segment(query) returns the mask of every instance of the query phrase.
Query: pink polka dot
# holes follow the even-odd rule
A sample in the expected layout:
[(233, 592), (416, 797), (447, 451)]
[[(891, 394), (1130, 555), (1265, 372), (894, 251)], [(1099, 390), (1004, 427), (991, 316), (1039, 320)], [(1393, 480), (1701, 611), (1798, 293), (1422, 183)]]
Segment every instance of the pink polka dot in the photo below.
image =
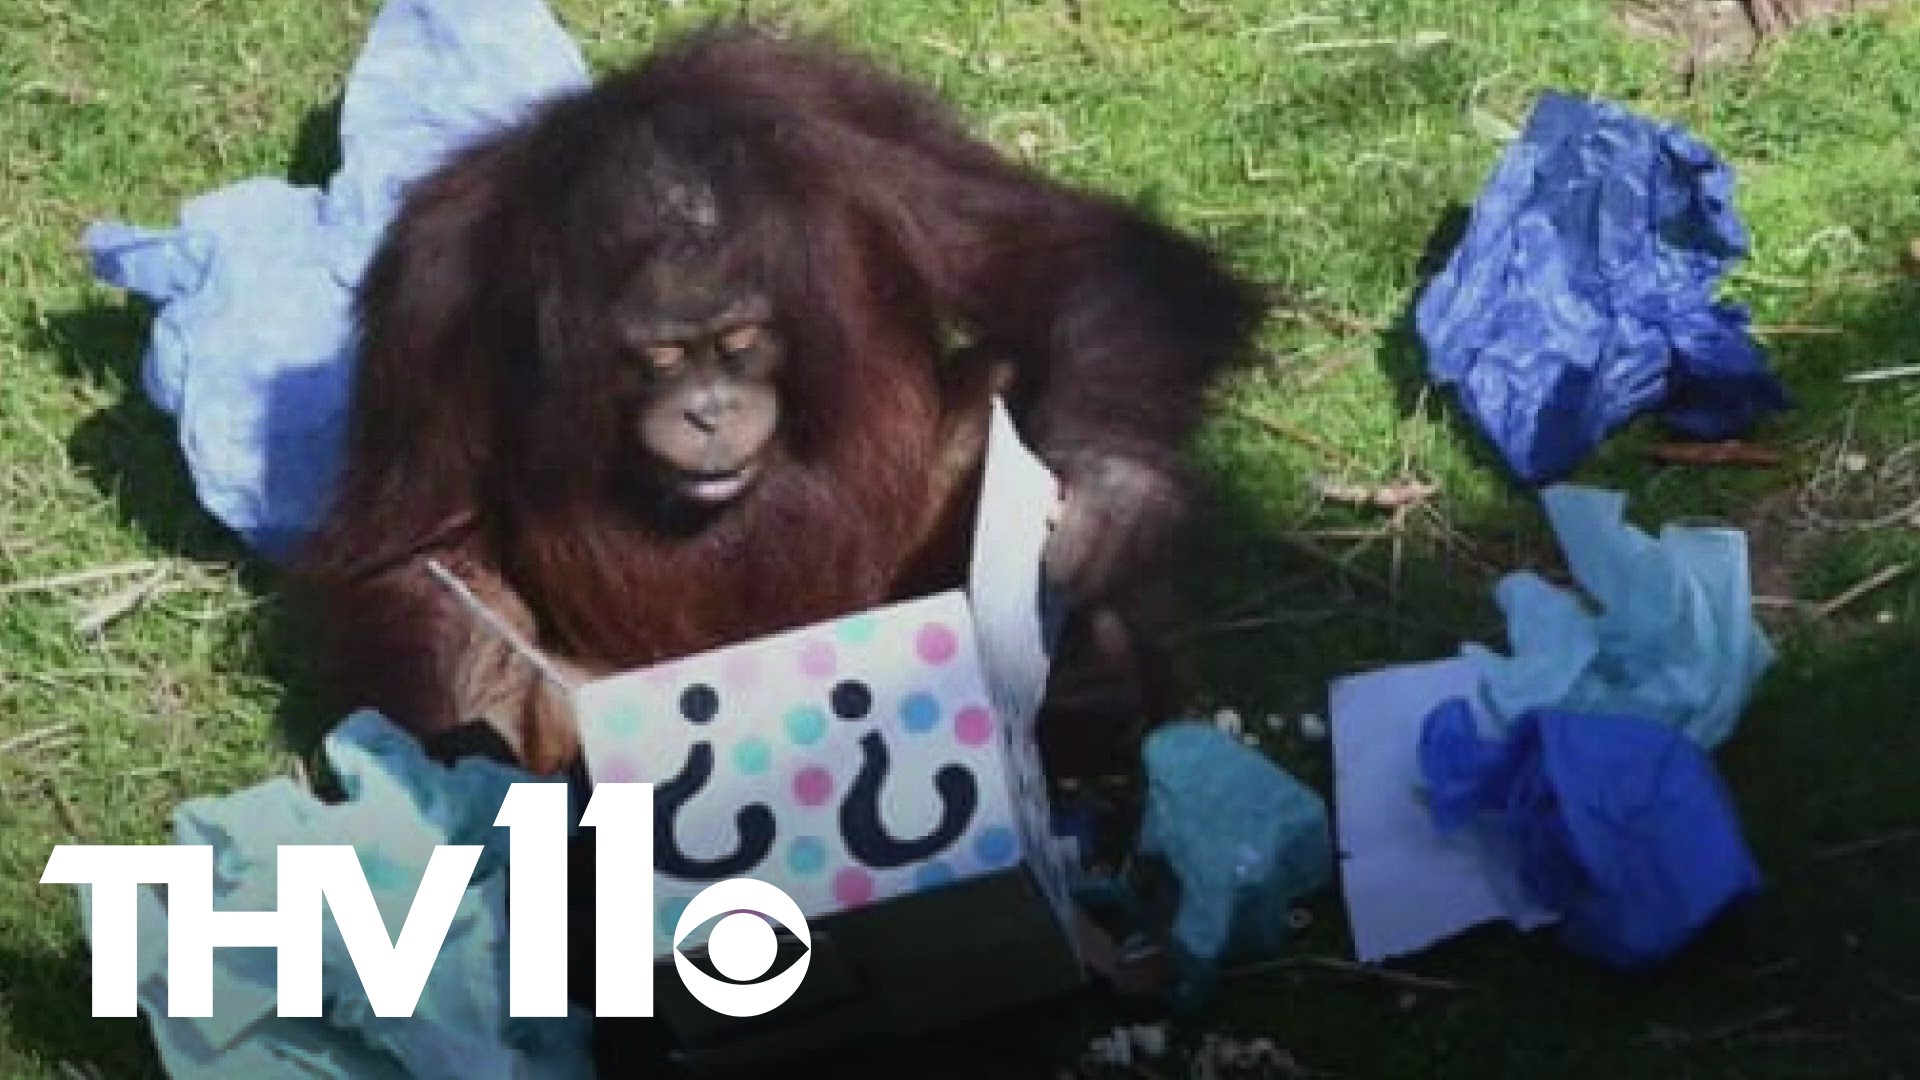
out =
[(594, 771), (596, 783), (630, 783), (639, 781), (639, 770), (632, 761), (622, 758), (604, 763)]
[(817, 766), (810, 766), (799, 771), (794, 778), (793, 787), (794, 798), (802, 806), (817, 806), (823, 804), (831, 795), (833, 783), (831, 775), (824, 768)]
[(958, 644), (954, 632), (943, 623), (928, 623), (919, 630), (916, 643), (918, 654), (923, 661), (930, 664), (942, 664), (952, 659), (957, 651)]
[(758, 681), (759, 659), (756, 653), (749, 651), (729, 655), (722, 665), (721, 680), (727, 689), (743, 690), (752, 688)]
[(955, 736), (963, 745), (980, 746), (988, 741), (992, 732), (992, 720), (990, 712), (982, 706), (968, 706), (958, 711), (955, 720)]
[(874, 882), (870, 874), (857, 868), (849, 868), (838, 871), (833, 880), (833, 892), (836, 899), (843, 906), (856, 906), (865, 904), (872, 899), (874, 892)]
[(830, 643), (823, 641), (812, 641), (803, 646), (799, 655), (799, 666), (802, 673), (809, 678), (824, 679), (833, 675), (836, 667), (835, 651)]

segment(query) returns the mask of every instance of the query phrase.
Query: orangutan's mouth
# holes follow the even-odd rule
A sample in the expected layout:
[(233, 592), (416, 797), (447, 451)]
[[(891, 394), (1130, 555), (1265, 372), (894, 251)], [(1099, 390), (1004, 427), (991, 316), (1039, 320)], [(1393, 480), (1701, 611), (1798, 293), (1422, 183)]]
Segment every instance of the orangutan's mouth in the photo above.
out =
[(723, 503), (736, 498), (746, 490), (757, 477), (759, 470), (758, 462), (750, 460), (732, 469), (697, 472), (681, 471), (679, 489), (683, 495), (694, 501), (709, 504)]

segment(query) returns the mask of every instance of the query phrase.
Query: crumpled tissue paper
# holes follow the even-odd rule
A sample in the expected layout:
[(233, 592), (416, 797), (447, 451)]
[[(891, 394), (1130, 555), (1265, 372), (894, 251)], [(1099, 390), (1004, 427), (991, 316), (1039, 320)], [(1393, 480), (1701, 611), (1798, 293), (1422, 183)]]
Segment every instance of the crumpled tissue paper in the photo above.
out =
[(1534, 900), (1560, 916), (1558, 934), (1567, 948), (1613, 968), (1646, 969), (1673, 956), (1723, 913), (1762, 888), (1762, 878), (1745, 844), (1734, 806), (1707, 752), (1668, 725), (1632, 716), (1576, 713), (1549, 709), (1529, 711), (1499, 738), (1483, 738), (1469, 703), (1456, 697), (1434, 710), (1423, 726), (1419, 755), (1434, 823), (1442, 833), (1455, 833), (1491, 818), (1517, 857), (1519, 876)]
[(1326, 807), (1318, 795), (1260, 754), (1208, 723), (1185, 721), (1163, 725), (1149, 734), (1142, 749), (1149, 782), (1138, 850), (1165, 860), (1180, 886), (1172, 937), (1184, 970), (1176, 994), (1191, 1003), (1205, 993), (1219, 962), (1233, 956), (1264, 956), (1277, 952), (1288, 940), (1290, 905), (1327, 885), (1333, 874), (1333, 848)]
[(1718, 279), (1748, 251), (1748, 237), (1733, 205), (1733, 172), (1709, 148), (1680, 128), (1640, 118), (1615, 104), (1551, 91), (1540, 98), (1520, 136), (1509, 147), (1473, 208), (1467, 233), (1415, 305), (1414, 320), (1434, 381), (1455, 389), (1464, 408), (1521, 480), (1536, 485), (1562, 480), (1609, 435), (1641, 413), (1656, 410), (1675, 431), (1699, 439), (1731, 439), (1790, 401), (1749, 333), (1747, 309), (1713, 299)]
[(507, 125), (546, 98), (587, 85), (589, 72), (574, 44), (540, 0), (389, 0), (377, 15), (345, 87), (340, 128), (342, 167), (323, 189), (257, 176), (186, 202), (175, 230), (153, 230), (112, 222), (92, 224), (82, 238), (97, 277), (158, 305), (141, 373), (147, 396), (174, 419), (185, 460), (202, 506), (264, 557), (280, 560), (320, 521), (337, 478), (353, 370), (351, 294), (408, 185), (473, 138)]
[(1543, 492), (1543, 503), (1577, 583), (1599, 607), (1597, 614), (1576, 594), (1527, 571), (1507, 575), (1496, 588), (1496, 600), (1506, 616), (1511, 656), (1469, 642), (1462, 651), (1480, 670), (1484, 702), (1497, 720), (1509, 724), (1536, 707), (1639, 716), (1673, 725), (1706, 749), (1714, 749), (1733, 732), (1756, 684), (1775, 657), (1774, 649), (1753, 614), (1745, 534), (1734, 528), (1667, 526), (1656, 540), (1627, 522), (1622, 493), (1557, 484)]
[(375, 901), (391, 932), (404, 920), (435, 845), (479, 845), (486, 848), (411, 1018), (376, 1017), (332, 917), (323, 917), (323, 1015), (318, 1018), (277, 1017), (277, 960), (270, 948), (215, 949), (212, 1017), (166, 1016), (166, 908), (163, 890), (145, 886), (139, 893), (139, 1001), (169, 1075), (198, 1080), (240, 1080), (291, 1075), (342, 1080), (464, 1080), (473, 1076), (526, 1080), (591, 1080), (591, 1013), (577, 1006), (566, 1018), (510, 1018), (507, 999), (507, 830), (493, 824), (510, 784), (538, 779), (482, 758), (463, 759), (449, 768), (430, 760), (412, 737), (375, 712), (350, 715), (326, 740), (326, 753), (348, 796), (341, 804), (325, 804), (288, 779), (276, 779), (226, 797), (191, 800), (175, 810), (175, 843), (214, 848), (214, 910), (276, 910), (277, 846), (350, 844), (357, 848)]

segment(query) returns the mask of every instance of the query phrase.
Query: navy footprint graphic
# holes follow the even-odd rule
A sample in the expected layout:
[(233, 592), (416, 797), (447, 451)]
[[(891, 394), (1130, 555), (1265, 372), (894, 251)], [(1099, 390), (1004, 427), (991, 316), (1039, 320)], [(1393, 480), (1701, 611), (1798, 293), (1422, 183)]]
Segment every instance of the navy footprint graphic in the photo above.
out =
[[(880, 808), (881, 791), (889, 779), (891, 764), (887, 744), (879, 731), (870, 731), (861, 737), (862, 763), (840, 807), (840, 830), (849, 853), (864, 865), (878, 869), (894, 868), (928, 859), (951, 846), (966, 831), (979, 805), (979, 791), (973, 771), (963, 765), (950, 764), (938, 769), (933, 782), (941, 804), (940, 820), (932, 831), (920, 838), (904, 839), (891, 835), (882, 819)], [(834, 685), (828, 697), (833, 713), (842, 720), (859, 721), (869, 717), (874, 699), (869, 686), (856, 680), (844, 680)]]

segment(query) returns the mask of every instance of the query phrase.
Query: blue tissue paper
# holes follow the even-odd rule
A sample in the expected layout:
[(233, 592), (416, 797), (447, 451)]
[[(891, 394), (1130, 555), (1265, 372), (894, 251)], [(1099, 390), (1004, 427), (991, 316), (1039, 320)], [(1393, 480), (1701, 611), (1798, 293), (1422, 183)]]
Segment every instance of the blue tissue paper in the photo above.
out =
[(1333, 868), (1332, 841), (1326, 809), (1321, 798), (1262, 755), (1208, 724), (1186, 721), (1160, 726), (1146, 738), (1143, 750), (1148, 782), (1139, 851), (1166, 860), (1179, 886), (1179, 903), (1171, 936), (1185, 968), (1178, 994), (1191, 1004), (1204, 994), (1218, 963), (1232, 956), (1268, 956), (1283, 947), (1288, 935), (1290, 905), (1330, 882)]
[(1704, 439), (1734, 438), (1766, 414), (1789, 407), (1787, 395), (1749, 334), (1747, 309), (1713, 299), (1717, 281), (1748, 249), (1748, 238), (1732, 204), (1733, 173), (1710, 149), (1678, 127), (1640, 119), (1616, 104), (1552, 92), (1541, 96), (1521, 135), (1507, 150), (1474, 207), (1464, 238), (1415, 304), (1414, 320), (1434, 381), (1455, 390), (1465, 410), (1521, 480), (1534, 485), (1562, 480), (1610, 434), (1643, 412), (1656, 412), (1682, 435)]
[(280, 559), (319, 522), (337, 478), (352, 374), (351, 293), (407, 186), (468, 141), (510, 123), (544, 99), (588, 84), (588, 69), (573, 43), (540, 0), (389, 0), (377, 15), (345, 86), (340, 127), (342, 166), (323, 189), (260, 176), (188, 200), (176, 229), (154, 230), (113, 222), (92, 224), (82, 239), (98, 279), (140, 295), (158, 306), (141, 372), (146, 394), (176, 422), (179, 441), (199, 499), (212, 515), (268, 559)]
[(297, 1018), (277, 1016), (277, 960), (272, 949), (228, 948), (214, 950), (212, 1017), (166, 1016), (167, 916), (163, 890), (144, 886), (138, 897), (139, 1000), (168, 1075), (203, 1080), (236, 1080), (295, 1075), (329, 1080), (463, 1080), (468, 1077), (512, 1077), (518, 1080), (591, 1080), (591, 1014), (578, 1006), (565, 1018), (511, 1018), (508, 1013), (508, 831), (493, 824), (510, 784), (539, 779), (478, 757), (443, 766), (427, 758), (416, 740), (375, 712), (349, 716), (326, 740), (325, 752), (347, 795), (337, 804), (324, 803), (290, 780), (276, 779), (225, 797), (188, 801), (174, 813), (175, 843), (213, 848), (215, 910), (276, 910), (278, 848), (282, 845), (350, 845), (357, 849), (376, 904), (391, 931), (404, 922), (435, 845), (481, 845), (486, 848), (411, 1017), (376, 1017), (333, 918), (323, 916), (323, 1017)]
[(1527, 713), (1501, 737), (1484, 738), (1466, 701), (1455, 698), (1435, 709), (1424, 726), (1418, 754), (1435, 824), (1444, 833), (1489, 820), (1515, 854), (1522, 883), (1538, 903), (1561, 916), (1559, 936), (1568, 949), (1623, 971), (1645, 969), (1672, 957), (1732, 906), (1758, 892), (1764, 883), (1742, 836), (1737, 814), (1707, 752), (1665, 724), (1630, 716), (1538, 710)]
[(1553, 585), (1530, 571), (1509, 574), (1496, 587), (1496, 600), (1506, 616), (1509, 656), (1469, 642), (1462, 651), (1480, 671), (1485, 706), (1505, 724), (1538, 707), (1640, 716), (1673, 726), (1707, 750), (1717, 748), (1734, 730), (1756, 684), (1776, 655), (1753, 613), (1746, 538), (1738, 529), (1669, 525), (1655, 540), (1626, 521), (1624, 494), (1572, 485), (1555, 485), (1542, 493), (1543, 504), (1582, 594)]

